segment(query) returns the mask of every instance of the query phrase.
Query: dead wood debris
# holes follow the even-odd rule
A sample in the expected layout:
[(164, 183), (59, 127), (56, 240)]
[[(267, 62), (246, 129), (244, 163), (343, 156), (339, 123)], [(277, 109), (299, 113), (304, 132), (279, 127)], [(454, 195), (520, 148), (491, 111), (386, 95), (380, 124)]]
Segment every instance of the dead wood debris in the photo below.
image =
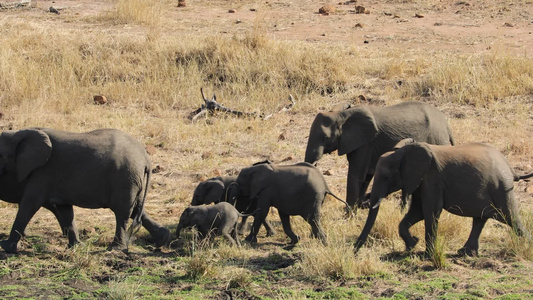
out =
[[(189, 119), (193, 122), (201, 118), (213, 115), (218, 112), (234, 115), (238, 117), (259, 117), (265, 120), (270, 118), (274, 114), (270, 114), (266, 116), (262, 114), (244, 112), (233, 110), (224, 106), (216, 101), (216, 97), (215, 93), (211, 99), (207, 99), (204, 94), (202, 87), (201, 92), (204, 103), (201, 107), (194, 111), (189, 114)], [(295, 103), (293, 96), (289, 94), (289, 99), (291, 103), (283, 107), (278, 113), (285, 112), (290, 110), (294, 107)]]

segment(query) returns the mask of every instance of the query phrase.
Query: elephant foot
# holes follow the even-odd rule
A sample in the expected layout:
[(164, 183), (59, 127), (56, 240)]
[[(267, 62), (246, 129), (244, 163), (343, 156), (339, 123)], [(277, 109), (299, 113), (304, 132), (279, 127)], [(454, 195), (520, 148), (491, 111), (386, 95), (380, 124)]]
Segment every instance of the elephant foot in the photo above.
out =
[(122, 251), (126, 253), (128, 252), (128, 248), (126, 244), (114, 241), (109, 245), (110, 246), (106, 249), (109, 251), (118, 250), (118, 251)]
[(464, 247), (458, 250), (458, 254), (461, 256), (469, 256), (473, 257), (474, 256), (478, 256), (478, 249), (468, 248), (469, 247)]
[(158, 233), (153, 235), (153, 236), (155, 240), (155, 246), (158, 248), (166, 244), (168, 241), (170, 237), (170, 232), (167, 228), (163, 227), (162, 226)]
[(294, 245), (298, 243), (300, 239), (300, 236), (296, 235), (293, 239), (292, 237), (291, 240), (290, 245)]
[(404, 241), (406, 245), (406, 251), (410, 252), (416, 245), (418, 243), (419, 239), (416, 237), (411, 237), (410, 240), (406, 240)]
[(68, 248), (71, 248), (75, 246), (80, 244), (81, 242), (78, 240), (73, 240), (75, 241), (70, 241), (68, 244)]
[(274, 230), (267, 230), (266, 236), (269, 237), (274, 236), (276, 233), (276, 231)]
[(14, 254), (18, 253), (17, 248), (17, 242), (10, 242), (9, 240), (5, 240), (0, 242), (0, 246), (3, 248), (6, 253), (10, 253)]
[(257, 243), (257, 237), (254, 235), (251, 234), (249, 235), (245, 238), (245, 241), (252, 243)]

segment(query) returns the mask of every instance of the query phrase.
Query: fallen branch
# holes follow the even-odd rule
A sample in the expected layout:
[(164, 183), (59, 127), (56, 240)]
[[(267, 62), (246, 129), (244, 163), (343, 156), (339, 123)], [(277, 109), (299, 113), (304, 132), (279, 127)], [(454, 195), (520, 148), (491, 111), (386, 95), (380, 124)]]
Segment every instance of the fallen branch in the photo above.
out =
[[(200, 118), (206, 117), (212, 115), (217, 112), (232, 114), (238, 117), (259, 117), (266, 120), (273, 116), (273, 113), (266, 116), (262, 114), (252, 113), (243, 112), (230, 109), (220, 104), (216, 101), (216, 97), (215, 93), (211, 99), (207, 99), (204, 94), (202, 88), (200, 89), (204, 103), (201, 107), (194, 111), (190, 113), (189, 117), (193, 122)], [(277, 113), (287, 112), (293, 108), (296, 103), (292, 95), (289, 95), (289, 99), (290, 103), (282, 108)]]
[(220, 104), (216, 100), (216, 96), (214, 93), (212, 99), (207, 99), (204, 94), (201, 87), (201, 92), (204, 102), (204, 104), (198, 109), (192, 112), (188, 118), (195, 122), (198, 118), (205, 117), (208, 115), (212, 115), (216, 112), (220, 112), (227, 113), (235, 115), (239, 117), (256, 117), (256, 113), (249, 113), (237, 111), (227, 108)]

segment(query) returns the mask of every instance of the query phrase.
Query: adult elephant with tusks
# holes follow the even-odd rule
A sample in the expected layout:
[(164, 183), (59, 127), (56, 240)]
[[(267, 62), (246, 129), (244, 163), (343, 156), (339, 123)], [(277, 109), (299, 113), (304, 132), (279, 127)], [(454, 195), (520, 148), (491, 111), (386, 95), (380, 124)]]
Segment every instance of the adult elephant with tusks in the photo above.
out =
[(446, 118), (444, 114), (434, 107), (428, 104), (419, 102), (405, 102), (393, 106), (383, 107), (360, 106), (338, 111), (319, 113), (315, 118), (311, 126), (305, 156), (305, 161), (314, 164), (324, 155), (337, 150), (339, 155), (346, 155), (349, 163), (347, 179), (346, 200), (352, 209), (365, 208), (363, 199), (373, 175), (378, 158), (384, 153), (391, 150), (401, 139), (410, 138), (432, 144), (446, 145), (453, 144), (453, 137)]
[(527, 175), (519, 176), (512, 170), (504, 156), (494, 147), (484, 144), (477, 143), (454, 146), (431, 145), (426, 143), (411, 142), (396, 150), (383, 154), (376, 165), (376, 174), (371, 193), (371, 208), (362, 232), (355, 245), (356, 251), (364, 244), (377, 217), (381, 200), (391, 193), (400, 189), (407, 194), (412, 194), (412, 199), (408, 212), (399, 224), (399, 232), (409, 252), (419, 241), (409, 233), (409, 228), (424, 219), (425, 229), (426, 253), (430, 254), (435, 238), (439, 217), (443, 209), (460, 216), (472, 217), (473, 221), (470, 235), (466, 243), (458, 252), (462, 255), (478, 255), (479, 237), (487, 220), (493, 218), (512, 227), (518, 235), (530, 236), (520, 219), (518, 207), (514, 194), (514, 181), (532, 177), (533, 173)]
[[(169, 238), (169, 231), (150, 218), (144, 211), (144, 207), (150, 176), (150, 162), (145, 149), (136, 139), (121, 131), (113, 129), (102, 129), (84, 133), (74, 133), (50, 129), (31, 128), (17, 131), (4, 131), (0, 136), (0, 199), (13, 203), (18, 203), (19, 207), (8, 239), (0, 242), (0, 246), (8, 253), (16, 253), (18, 243), (32, 217), (41, 207), (45, 207), (55, 215), (64, 234), (68, 236), (69, 247), (79, 242), (78, 235), (74, 219), (73, 205), (85, 208), (109, 208), (113, 211), (116, 221), (116, 233), (110, 248), (127, 250), (129, 240), (135, 230), (142, 224), (155, 238), (157, 246), (163, 245)], [(130, 217), (134, 221), (126, 231), (126, 227)]]

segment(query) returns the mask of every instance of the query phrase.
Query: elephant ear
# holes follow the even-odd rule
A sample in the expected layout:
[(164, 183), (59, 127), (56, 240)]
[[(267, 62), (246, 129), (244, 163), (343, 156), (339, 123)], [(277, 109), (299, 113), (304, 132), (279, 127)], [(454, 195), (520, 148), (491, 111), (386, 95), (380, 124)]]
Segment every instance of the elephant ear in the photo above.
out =
[(403, 183), (403, 193), (408, 194), (413, 194), (416, 189), (417, 189), (428, 172), (433, 161), (433, 156), (431, 151), (425, 144), (417, 143), (407, 145), (396, 151), (396, 154), (403, 155), (400, 167), (400, 171)]
[(347, 116), (345, 121), (341, 126), (341, 130), (339, 140), (338, 155), (343, 155), (352, 152), (361, 147), (370, 143), (374, 139), (378, 132), (378, 128), (373, 115), (369, 109), (362, 107), (349, 109), (340, 113)]
[(23, 181), (36, 169), (45, 165), (50, 157), (52, 150), (52, 144), (48, 135), (44, 131), (33, 129), (26, 130), (17, 131), (12, 137), (17, 145), (16, 156), (16, 165), (17, 177), (19, 181)]
[(226, 188), (225, 195), (225, 202), (227, 202), (233, 205), (234, 206), (236, 206), (237, 198), (239, 195), (239, 184), (235, 182), (233, 182), (229, 184), (230, 185)]
[(261, 165), (255, 166), (250, 179), (250, 199), (256, 198), (262, 190), (266, 189), (270, 184), (270, 176), (273, 170), (270, 164), (263, 164)]
[(214, 180), (210, 182), (209, 181), (208, 189), (204, 200), (204, 204), (216, 203), (220, 202), (221, 199), (224, 194), (224, 190), (225, 188), (223, 182), (219, 180)]

